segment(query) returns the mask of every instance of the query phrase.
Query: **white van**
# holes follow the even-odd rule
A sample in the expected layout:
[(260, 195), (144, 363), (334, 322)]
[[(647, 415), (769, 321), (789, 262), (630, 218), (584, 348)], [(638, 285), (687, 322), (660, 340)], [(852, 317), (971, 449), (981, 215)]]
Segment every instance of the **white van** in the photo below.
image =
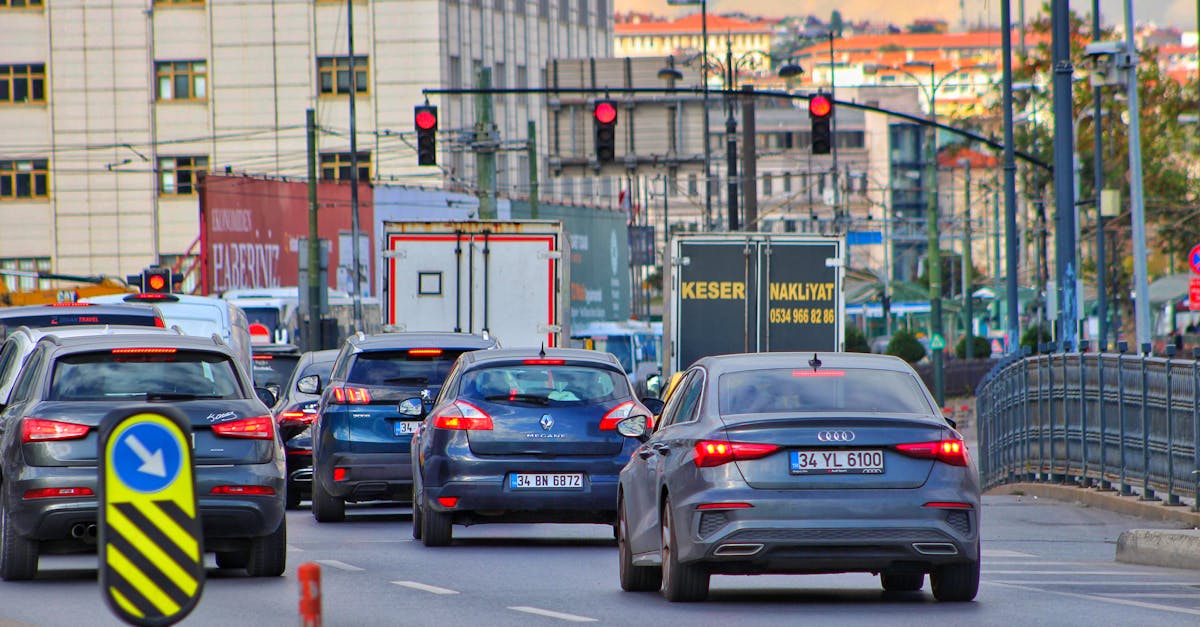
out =
[(157, 305), (168, 328), (177, 327), (186, 335), (209, 337), (215, 334), (224, 340), (237, 355), (248, 377), (253, 372), (251, 340), (248, 322), (245, 313), (231, 302), (219, 298), (181, 294), (140, 293), (107, 295), (82, 299), (82, 302), (107, 303), (144, 303)]

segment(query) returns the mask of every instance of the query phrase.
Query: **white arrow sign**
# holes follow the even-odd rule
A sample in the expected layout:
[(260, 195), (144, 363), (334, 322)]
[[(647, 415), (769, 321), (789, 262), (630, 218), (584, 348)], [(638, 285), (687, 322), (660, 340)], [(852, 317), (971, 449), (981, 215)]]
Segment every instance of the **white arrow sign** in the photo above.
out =
[(157, 450), (152, 454), (140, 441), (135, 435), (131, 434), (126, 437), (126, 441), (128, 445), (141, 460), (143, 462), (137, 471), (160, 477), (166, 477), (166, 471), (162, 449)]

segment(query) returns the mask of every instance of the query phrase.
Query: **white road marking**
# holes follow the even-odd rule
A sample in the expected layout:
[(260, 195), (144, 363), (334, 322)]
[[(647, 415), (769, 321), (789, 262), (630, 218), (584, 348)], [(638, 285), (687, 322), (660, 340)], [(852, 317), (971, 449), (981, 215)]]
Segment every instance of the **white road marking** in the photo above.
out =
[(392, 581), (391, 584), (440, 595), (448, 595), (459, 594), (458, 591), (412, 581)]
[(357, 572), (364, 571), (365, 569), (337, 560), (315, 560), (318, 564), (349, 572)]
[(989, 581), (989, 583), (1019, 587), (1035, 585), (1089, 586), (1196, 586), (1198, 581), (1118, 581), (1071, 581), (1060, 579), (1055, 580), (1015, 581)]
[(1194, 599), (1200, 596), (1194, 592), (1192, 593), (1104, 593), (1105, 596), (1112, 597), (1125, 597), (1148, 598), (1181, 598)]
[(1035, 557), (1035, 555), (1016, 551), (997, 549), (989, 549), (985, 548), (981, 550), (983, 558), (1017, 557)]
[(1162, 573), (1145, 572), (1118, 571), (1091, 571), (1077, 570), (1067, 571), (1045, 570), (1041, 571), (1023, 570), (995, 570), (983, 569), (983, 572), (990, 575), (1069, 575), (1073, 576), (1078, 575), (1115, 576), (1158, 576)]
[(288, 544), (285, 549), (289, 552), (303, 552), (303, 549), (300, 548), (293, 545)]
[(514, 611), (554, 618), (570, 622), (597, 622), (597, 619), (593, 618), (564, 613), (526, 606), (513, 606), (506, 608)]
[[(1116, 598), (1100, 595), (1076, 593), (1041, 589), (1023, 585), (999, 582), (985, 582), (1033, 592), (1037, 592), (1110, 603), (1191, 615), (1200, 616), (1200, 609), (1194, 609), (1142, 602), (1128, 599)], [(1179, 585), (1194, 585), (1191, 582)]]

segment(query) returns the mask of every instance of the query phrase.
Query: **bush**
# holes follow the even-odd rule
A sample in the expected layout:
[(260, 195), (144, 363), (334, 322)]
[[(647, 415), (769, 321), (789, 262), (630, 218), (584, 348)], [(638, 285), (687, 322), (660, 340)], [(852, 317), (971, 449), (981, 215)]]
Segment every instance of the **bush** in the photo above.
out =
[[(986, 337), (976, 336), (972, 336), (973, 342), (973, 358), (989, 358), (991, 355), (991, 344)], [(955, 356), (960, 359), (966, 357), (966, 336), (962, 335), (956, 345), (954, 351)]]
[(865, 336), (860, 329), (854, 326), (847, 326), (845, 333), (845, 352), (867, 353), (871, 352), (869, 344)]
[(905, 330), (897, 330), (894, 334), (885, 351), (886, 354), (900, 357), (910, 364), (918, 362), (925, 357), (926, 352), (924, 347), (912, 332)]
[(1028, 347), (1033, 354), (1039, 353), (1039, 344), (1051, 341), (1052, 337), (1048, 329), (1041, 325), (1034, 325), (1029, 327), (1022, 333), (1019, 345), (1022, 347)]

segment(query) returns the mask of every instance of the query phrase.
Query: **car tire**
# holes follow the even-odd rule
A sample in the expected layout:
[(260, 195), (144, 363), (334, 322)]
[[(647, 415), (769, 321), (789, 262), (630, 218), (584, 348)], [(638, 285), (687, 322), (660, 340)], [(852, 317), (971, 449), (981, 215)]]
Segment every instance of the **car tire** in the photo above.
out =
[(421, 505), (420, 496), (417, 491), (415, 482), (413, 486), (412, 507), (412, 537), (416, 540), (422, 540), (423, 512)]
[(451, 514), (437, 511), (429, 506), (428, 496), (422, 496), (422, 541), (426, 547), (448, 546), (451, 542), (453, 537), (453, 520)]
[(941, 602), (964, 602), (973, 600), (977, 595), (980, 577), (980, 559), (967, 562), (942, 566), (934, 570), (930, 575), (931, 590), (935, 599)]
[(628, 541), (627, 523), (623, 501), (618, 504), (617, 540), (619, 557), (619, 573), (621, 589), (631, 592), (643, 592), (660, 590), (662, 583), (662, 568), (638, 566), (633, 564), (631, 548)]
[(289, 481), (286, 487), (286, 496), (285, 507), (289, 510), (295, 510), (300, 508), (301, 500), (301, 492), (299, 486)]
[(34, 578), (38, 572), (39, 550), (39, 545), (37, 541), (20, 536), (13, 527), (7, 506), (0, 504), (0, 577), (6, 581), (27, 580)]
[(345, 518), (345, 501), (328, 493), (319, 479), (314, 476), (312, 488), (312, 511), (315, 519), (319, 522), (342, 522)]
[(216, 553), (216, 563), (219, 569), (241, 569), (245, 568), (249, 561), (249, 554), (245, 551), (221, 551)]
[(885, 572), (880, 574), (881, 584), (884, 590), (890, 592), (912, 592), (920, 590), (923, 586), (924, 582), (924, 573), (894, 573), (890, 574)]
[(252, 577), (277, 577), (283, 574), (286, 567), (287, 539), (285, 516), (281, 521), (277, 529), (269, 535), (252, 539), (248, 556), (248, 560), (245, 567), (248, 575)]
[(678, 560), (677, 537), (669, 500), (665, 500), (662, 507), (661, 529), (662, 535), (662, 594), (669, 602), (692, 602), (704, 600), (708, 595), (711, 574), (700, 564), (690, 563), (682, 563)]

